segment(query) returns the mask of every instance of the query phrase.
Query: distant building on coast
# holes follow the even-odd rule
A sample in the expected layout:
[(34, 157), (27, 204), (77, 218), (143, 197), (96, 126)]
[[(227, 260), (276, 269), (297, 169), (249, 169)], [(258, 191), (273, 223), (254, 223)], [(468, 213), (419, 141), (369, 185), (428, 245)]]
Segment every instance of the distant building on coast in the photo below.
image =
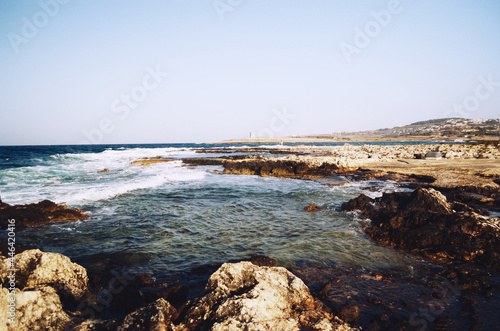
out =
[(251, 140), (252, 138), (256, 138), (256, 136), (255, 132), (250, 132), (250, 136)]

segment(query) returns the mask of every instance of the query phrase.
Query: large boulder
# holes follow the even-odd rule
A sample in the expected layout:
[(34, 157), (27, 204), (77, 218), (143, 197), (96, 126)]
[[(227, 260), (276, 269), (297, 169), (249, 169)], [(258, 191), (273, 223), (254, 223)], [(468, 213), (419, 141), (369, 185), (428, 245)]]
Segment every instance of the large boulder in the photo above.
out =
[[(16, 255), (15, 261), (16, 275), (16, 287), (22, 290), (27, 289), (35, 289), (45, 286), (50, 286), (57, 290), (58, 294), (66, 298), (76, 301), (81, 301), (88, 291), (88, 276), (85, 268), (73, 262), (67, 257), (61, 254), (44, 252), (37, 249), (28, 250)], [(0, 257), (0, 279), (3, 285), (9, 282), (8, 277), (10, 273), (11, 264), (11, 260), (4, 257)]]
[(15, 256), (15, 295), (8, 290), (11, 282), (12, 272), (12, 261), (0, 255), (0, 280), (4, 288), (0, 295), (0, 306), (5, 307), (15, 297), (15, 322), (7, 324), (3, 330), (65, 330), (74, 326), (72, 317), (66, 312), (65, 303), (74, 303), (82, 300), (88, 294), (88, 279), (86, 269), (73, 262), (67, 257), (60, 254), (43, 252), (37, 249), (23, 251)]
[(232, 264), (228, 263), (222, 265), (208, 280), (205, 296), (192, 302), (184, 314), (183, 322), (178, 326), (180, 330), (238, 330), (242, 329), (251, 330), (295, 330), (310, 329), (325, 330), (350, 329), (342, 321), (335, 319), (323, 309), (322, 305), (314, 300), (309, 291), (308, 287), (297, 277), (284, 268), (278, 267), (261, 267), (249, 262), (241, 262)]
[(251, 259), (261, 266), (249, 261), (223, 264), (208, 280), (204, 296), (187, 303), (179, 312), (165, 299), (159, 298), (145, 306), (130, 313), (120, 320), (86, 319), (85, 311), (81, 311), (82, 304), (91, 304), (95, 298), (88, 290), (88, 280), (86, 270), (61, 254), (45, 253), (36, 249), (22, 252), (16, 256), (15, 266), (18, 270), (16, 274), (15, 304), (15, 322), (7, 321), (6, 317), (10, 311), (9, 304), (13, 296), (9, 291), (11, 261), (4, 257), (0, 257), (0, 277), (4, 288), (0, 290), (0, 330), (169, 330), (176, 331), (201, 330), (353, 330), (350, 326), (331, 314), (323, 304), (312, 297), (307, 286), (298, 278), (284, 268), (272, 266), (276, 261), (256, 255)]
[[(10, 331), (21, 330), (65, 330), (72, 325), (72, 318), (63, 310), (63, 306), (55, 289), (49, 286), (42, 286), (35, 290), (28, 290), (24, 291), (16, 290), (15, 297), (16, 308), (14, 322), (8, 321), (4, 323), (0, 322), (0, 330), (6, 330)], [(2, 321), (7, 315), (7, 311), (5, 311), (12, 296), (6, 288), (0, 290), (0, 311), (2, 314)]]

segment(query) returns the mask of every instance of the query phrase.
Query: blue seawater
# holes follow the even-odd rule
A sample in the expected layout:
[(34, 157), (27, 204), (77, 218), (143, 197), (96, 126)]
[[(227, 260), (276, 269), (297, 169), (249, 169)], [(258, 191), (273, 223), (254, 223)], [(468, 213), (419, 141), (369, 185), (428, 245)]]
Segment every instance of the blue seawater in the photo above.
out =
[[(277, 260), (279, 265), (290, 267), (305, 263), (326, 266), (339, 262), (378, 268), (410, 265), (416, 261), (406, 254), (374, 244), (360, 229), (366, 222), (355, 215), (340, 212), (340, 204), (363, 193), (374, 196), (399, 188), (395, 183), (374, 181), (353, 183), (348, 186), (330, 187), (318, 181), (217, 174), (212, 170), (223, 170), (220, 166), (186, 167), (179, 161), (154, 164), (147, 167), (132, 166), (131, 162), (143, 157), (163, 156), (178, 159), (189, 157), (211, 157), (215, 155), (196, 153), (195, 149), (211, 147), (228, 147), (228, 145), (178, 144), (147, 145), (25, 146), (0, 146), (0, 194), (3, 201), (10, 204), (32, 203), (47, 199), (86, 211), (92, 217), (82, 221), (57, 222), (25, 230), (17, 234), (17, 241), (38, 247), (45, 251), (61, 253), (84, 265), (104, 259), (117, 259), (131, 271), (153, 273), (159, 280), (201, 265), (244, 259), (255, 253), (264, 254)], [(310, 213), (303, 210), (310, 202), (323, 206), (321, 211)], [(379, 187), (376, 192), (363, 190), (374, 186)], [(97, 172), (106, 168), (110, 171), (105, 173)]]

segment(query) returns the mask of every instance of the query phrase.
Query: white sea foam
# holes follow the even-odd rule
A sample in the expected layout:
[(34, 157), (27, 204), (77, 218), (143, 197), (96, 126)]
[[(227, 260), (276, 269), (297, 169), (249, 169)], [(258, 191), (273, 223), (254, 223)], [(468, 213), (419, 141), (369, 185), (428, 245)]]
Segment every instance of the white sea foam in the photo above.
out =
[[(205, 176), (205, 171), (180, 167), (181, 161), (154, 164), (147, 167), (132, 166), (131, 162), (142, 157), (166, 156), (177, 157), (192, 155), (194, 151), (188, 149), (166, 148), (156, 148), (152, 149), (140, 148), (133, 149), (115, 150), (109, 149), (99, 153), (61, 154), (53, 155), (47, 165), (8, 169), (2, 172), (2, 181), (1, 192), (5, 202), (12, 203), (30, 203), (45, 199), (53, 200), (57, 203), (65, 203), (71, 205), (80, 205), (88, 202), (108, 199), (132, 191), (159, 187), (170, 182), (200, 180)], [(107, 168), (109, 172), (101, 173), (97, 172)]]

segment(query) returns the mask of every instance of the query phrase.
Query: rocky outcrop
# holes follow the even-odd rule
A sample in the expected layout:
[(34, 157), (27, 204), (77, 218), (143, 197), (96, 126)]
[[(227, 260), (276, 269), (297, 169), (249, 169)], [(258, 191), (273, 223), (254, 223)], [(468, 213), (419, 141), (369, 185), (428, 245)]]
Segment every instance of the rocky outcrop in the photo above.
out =
[(227, 160), (223, 163), (224, 169), (224, 173), (237, 174), (266, 176), (285, 177), (316, 178), (328, 176), (338, 173), (343, 173), (357, 170), (359, 166), (353, 161), (346, 161), (348, 159), (327, 157), (311, 157), (290, 155), (285, 157), (277, 157), (275, 158), (259, 156), (248, 157), (242, 160)]
[(385, 245), (393, 246), (426, 256), (436, 261), (453, 261), (475, 263), (500, 270), (500, 218), (482, 216), (463, 203), (450, 201), (441, 193), (433, 189), (422, 188), (410, 193), (397, 192), (384, 194), (381, 198), (371, 199), (363, 195), (342, 205), (343, 211), (360, 210), (363, 217), (368, 218), (372, 221), (372, 226), (363, 228), (376, 242)]
[[(66, 311), (64, 305), (71, 305), (84, 299), (88, 292), (88, 277), (85, 269), (79, 265), (71, 262), (69, 258), (63, 255), (55, 253), (45, 253), (37, 249), (28, 250), (16, 255), (14, 266), (16, 270), (14, 276), (15, 290), (8, 289), (12, 280), (12, 267), (11, 260), (0, 256), (0, 277), (3, 287), (0, 298), (1, 306), (6, 308), (8, 303), (15, 297), (15, 323), (9, 323), (8, 330), (64, 330), (73, 323), (73, 319)], [(15, 291), (15, 296), (8, 292)]]
[(183, 321), (179, 327), (188, 330), (238, 330), (242, 329), (263, 330), (301, 330), (305, 329), (318, 330), (350, 330), (349, 326), (338, 320), (325, 311), (320, 303), (314, 300), (305, 284), (298, 278), (282, 267), (259, 267), (250, 262), (242, 262), (233, 264), (225, 263), (208, 280), (205, 296), (192, 302), (182, 316)]
[[(43, 252), (37, 249), (28, 250), (16, 255), (15, 261), (16, 277), (16, 287), (20, 289), (30, 289), (37, 288), (41, 286), (52, 286), (62, 297), (78, 301), (82, 300), (88, 291), (88, 278), (86, 269), (75, 263), (72, 263), (70, 259), (62, 254)], [(11, 266), (11, 260), (4, 257), (0, 257), (0, 279), (3, 284), (7, 284), (8, 280), (9, 270)]]
[(11, 205), (4, 203), (0, 203), (0, 229), (6, 229), (8, 226), (8, 219), (15, 219), (15, 224), (16, 230), (21, 230), (27, 227), (45, 224), (51, 222), (73, 220), (80, 220), (88, 218), (89, 216), (79, 209), (70, 209), (65, 205), (60, 205), (48, 200), (44, 200), (37, 203), (22, 205)]
[[(0, 325), (0, 330), (53, 330), (60, 331), (65, 330), (72, 325), (72, 319), (64, 310), (59, 296), (54, 288), (49, 286), (41, 286), (36, 289), (16, 290), (15, 299), (15, 303), (17, 307), (15, 314), (15, 322), (6, 321), (4, 325)], [(7, 312), (2, 309), (7, 308), (12, 297), (9, 293), (9, 289), (3, 288), (0, 293), (0, 300), (2, 319), (7, 316)]]
[[(159, 298), (119, 319), (101, 320), (78, 309), (97, 307), (95, 300), (100, 297), (89, 293), (86, 270), (61, 254), (45, 253), (36, 249), (26, 251), (17, 255), (15, 261), (16, 272), (15, 322), (6, 324), (2, 329), (11, 330), (168, 330), (176, 331), (199, 330), (237, 330), (241, 329), (264, 330), (357, 330), (332, 315), (321, 303), (312, 297), (307, 286), (297, 277), (284, 268), (265, 265), (274, 265), (275, 261), (264, 256), (256, 255), (251, 257), (252, 262), (225, 263), (209, 278), (203, 297), (190, 301), (179, 312), (165, 298)], [(11, 262), (8, 258), (0, 257), (0, 274), (2, 283), (5, 287), (0, 290), (0, 313), (6, 317), (11, 295), (8, 288)]]

